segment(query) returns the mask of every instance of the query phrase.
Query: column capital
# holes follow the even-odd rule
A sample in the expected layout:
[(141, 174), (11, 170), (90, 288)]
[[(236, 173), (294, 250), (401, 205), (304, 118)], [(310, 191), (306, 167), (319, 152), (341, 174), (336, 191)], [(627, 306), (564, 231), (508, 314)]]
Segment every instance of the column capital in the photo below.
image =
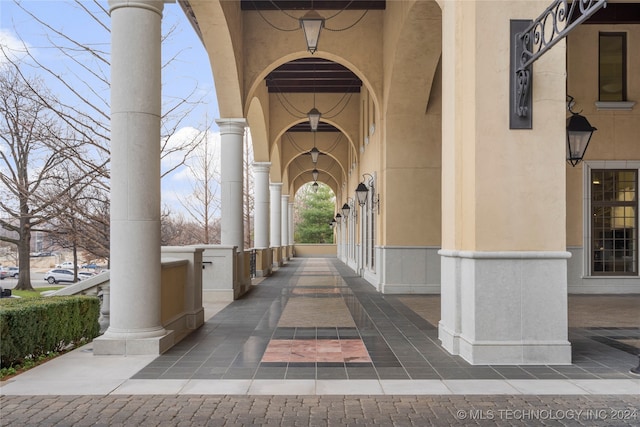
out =
[(126, 7), (146, 9), (157, 13), (161, 15), (164, 7), (164, 3), (174, 1), (156, 0), (108, 0), (109, 10), (110, 13), (117, 9)]
[(281, 189), (283, 185), (283, 183), (279, 182), (281, 183), (272, 183), (274, 182), (270, 183), (270, 187), (276, 189)]
[(271, 162), (254, 162), (252, 165), (254, 169), (254, 172), (268, 173), (270, 170)]
[(289, 195), (287, 194), (283, 194), (282, 196), (281, 194), (282, 201), (288, 204)]
[(219, 127), (221, 135), (224, 134), (233, 134), (244, 135), (245, 128), (247, 125), (246, 119), (242, 118), (221, 118), (215, 120)]

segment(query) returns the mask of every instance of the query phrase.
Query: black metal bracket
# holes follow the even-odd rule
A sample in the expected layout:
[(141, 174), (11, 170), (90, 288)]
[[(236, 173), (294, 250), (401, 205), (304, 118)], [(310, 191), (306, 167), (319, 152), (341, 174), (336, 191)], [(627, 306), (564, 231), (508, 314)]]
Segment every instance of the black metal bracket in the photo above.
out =
[(531, 99), (532, 85), (532, 64), (547, 51), (566, 36), (577, 26), (585, 21), (601, 8), (606, 6), (606, 0), (574, 0), (570, 3), (566, 0), (554, 0), (535, 21), (521, 20), (511, 20), (510, 25), (510, 113), (510, 129), (532, 129), (532, 103)]
[[(532, 129), (532, 102), (530, 94), (532, 83), (532, 66), (521, 67), (521, 59), (526, 47), (522, 40), (522, 35), (527, 28), (531, 26), (532, 20), (510, 20), (510, 27), (511, 48), (510, 65), (510, 129)], [(526, 36), (526, 41), (528, 44), (530, 37)]]

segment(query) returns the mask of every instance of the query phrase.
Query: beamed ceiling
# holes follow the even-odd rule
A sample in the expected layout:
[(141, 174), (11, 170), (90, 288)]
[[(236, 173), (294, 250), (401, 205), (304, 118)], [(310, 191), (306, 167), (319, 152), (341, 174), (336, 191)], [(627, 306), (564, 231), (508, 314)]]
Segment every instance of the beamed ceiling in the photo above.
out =
[[(359, 93), (363, 82), (350, 69), (336, 62), (312, 56), (291, 61), (276, 68), (265, 77), (265, 82), (269, 92), (281, 94), (292, 93), (303, 93), (307, 94), (324, 93), (330, 94)], [(336, 11), (345, 10), (384, 10), (386, 6), (386, 0), (356, 0), (322, 1), (314, 0), (310, 1), (288, 0), (241, 0), (241, 8), (245, 11), (270, 11), (315, 10), (319, 11), (328, 10)], [(310, 124), (306, 121), (292, 126), (286, 131), (291, 132), (310, 132)], [(340, 130), (328, 123), (321, 121), (318, 127), (318, 132), (340, 132)], [(302, 31), (298, 36), (303, 38)]]
[(268, 74), (265, 80), (269, 93), (359, 93), (363, 82), (350, 70), (342, 65), (331, 61), (319, 58), (303, 58), (283, 64)]

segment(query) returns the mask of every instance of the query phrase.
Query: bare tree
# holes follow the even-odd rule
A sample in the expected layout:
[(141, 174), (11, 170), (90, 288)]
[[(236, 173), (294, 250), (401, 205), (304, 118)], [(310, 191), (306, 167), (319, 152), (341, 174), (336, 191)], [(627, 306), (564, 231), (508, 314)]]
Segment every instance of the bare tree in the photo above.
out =
[(57, 187), (56, 183), (67, 166), (69, 159), (78, 155), (81, 144), (60, 122), (59, 116), (52, 108), (57, 102), (37, 79), (28, 79), (21, 73), (18, 63), (7, 62), (0, 69), (0, 140), (3, 144), (0, 148), (0, 179), (4, 193), (0, 199), (0, 208), (4, 211), (0, 223), (10, 233), (1, 235), (0, 239), (14, 244), (18, 247), (20, 275), (16, 289), (31, 290), (29, 250), (31, 245), (31, 232), (38, 227), (51, 221), (55, 214), (51, 207), (81, 184), (81, 180), (73, 179), (66, 187)]
[(214, 146), (215, 142), (210, 132), (206, 131), (200, 134), (200, 141), (198, 145), (198, 149), (194, 151), (187, 165), (192, 176), (191, 193), (186, 197), (178, 198), (184, 208), (187, 216), (194, 223), (199, 225), (201, 230), (199, 243), (210, 244), (220, 242), (220, 234), (215, 232), (215, 218), (220, 216), (221, 202), (218, 193), (220, 186), (220, 173), (216, 163), (216, 151)]
[(57, 246), (71, 250), (73, 256), (74, 274), (77, 279), (77, 268), (79, 264), (78, 254), (80, 250), (94, 258), (108, 258), (109, 254), (109, 200), (108, 195), (99, 183), (95, 174), (84, 174), (82, 170), (67, 169), (64, 176), (59, 179), (59, 188), (69, 188), (70, 184), (76, 181), (80, 183), (60, 198), (53, 207), (56, 211), (54, 218), (50, 223), (49, 237)]
[[(11, 241), (16, 244), (22, 239), (28, 239), (37, 224), (42, 231), (58, 230), (57, 241), (108, 259), (109, 235), (109, 180), (110, 104), (109, 97), (110, 53), (108, 49), (110, 37), (109, 15), (102, 2), (73, 0), (60, 3), (60, 7), (75, 7), (82, 11), (91, 31), (85, 31), (86, 37), (74, 39), (61, 30), (48, 23), (46, 16), (38, 15), (36, 7), (29, 11), (26, 3), (15, 2), (32, 20), (40, 25), (48, 41), (47, 49), (55, 51), (62, 60), (53, 65), (48, 65), (32, 52), (24, 42), (19, 51), (26, 57), (20, 68), (31, 67), (32, 71), (58, 84), (62, 97), (54, 100), (46, 91), (31, 90), (31, 99), (49, 113), (51, 120), (57, 119), (56, 125), (60, 127), (58, 134), (64, 132), (73, 136), (67, 138), (75, 144), (75, 153), (65, 153), (65, 167), (80, 170), (79, 191), (61, 190), (66, 197), (53, 198), (46, 215), (41, 215), (36, 222), (23, 223), (12, 219), (11, 214), (5, 221)], [(158, 143), (162, 146), (163, 177), (181, 167), (199, 142), (195, 139), (182, 139), (170, 138), (181, 128), (192, 111), (202, 103), (205, 95), (198, 95), (199, 88), (195, 83), (189, 93), (163, 97), (162, 138)], [(20, 252), (20, 271), (24, 273), (30, 288), (28, 251), (25, 255)], [(164, 61), (163, 70), (180, 59), (181, 49)], [(178, 27), (174, 26), (164, 31), (163, 42), (169, 40)], [(34, 156), (28, 157), (24, 168), (34, 168)], [(57, 190), (53, 189), (40, 199), (54, 196)], [(4, 58), (12, 58), (12, 52), (2, 51)], [(21, 69), (16, 67), (19, 75), (26, 81)], [(54, 166), (59, 164), (53, 157), (50, 161)], [(67, 217), (71, 209), (73, 216)], [(20, 39), (19, 28), (16, 33)]]
[[(50, 48), (57, 51), (67, 65), (62, 70), (52, 68), (33, 55), (26, 45), (22, 49), (27, 55), (34, 68), (60, 83), (66, 99), (65, 110), (55, 110), (64, 122), (77, 133), (83, 136), (87, 144), (92, 144), (95, 148), (95, 153), (105, 164), (109, 159), (110, 99), (110, 52), (105, 48), (109, 46), (110, 37), (109, 13), (98, 0), (90, 2), (75, 0), (61, 2), (62, 7), (77, 7), (84, 12), (88, 26), (94, 31), (88, 32), (94, 41), (78, 40), (70, 37), (62, 31), (50, 25), (47, 21), (21, 3), (14, 0), (23, 11), (42, 27), (50, 43)], [(179, 96), (163, 96), (161, 127), (161, 159), (166, 166), (162, 173), (163, 177), (181, 167), (195, 148), (197, 141), (191, 140), (172, 141), (171, 137), (183, 126), (186, 119), (195, 108), (203, 102), (204, 95), (198, 95), (198, 87), (195, 83), (190, 92)], [(179, 61), (181, 50), (164, 61), (162, 66), (165, 70), (175, 61)], [(171, 36), (178, 28), (174, 26), (167, 29), (163, 35), (163, 43), (170, 43)], [(91, 168), (97, 157), (88, 157), (86, 167)], [(164, 161), (171, 158), (171, 162)]]

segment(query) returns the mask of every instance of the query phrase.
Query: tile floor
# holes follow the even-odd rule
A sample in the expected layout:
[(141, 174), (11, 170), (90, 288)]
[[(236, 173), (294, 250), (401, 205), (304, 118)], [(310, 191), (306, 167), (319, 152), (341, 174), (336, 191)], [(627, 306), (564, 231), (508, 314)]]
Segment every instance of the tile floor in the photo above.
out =
[(437, 320), (439, 316), (439, 300), (437, 296), (379, 294), (366, 282), (337, 260), (328, 258), (293, 259), (258, 285), (245, 297), (230, 304), (208, 320), (204, 326), (136, 373), (131, 379), (196, 380), (218, 379), (225, 380), (442, 380), (454, 388), (457, 380), (508, 380), (517, 385), (518, 381), (534, 379), (555, 380), (608, 380), (638, 378), (628, 373), (630, 368), (637, 366), (640, 337), (640, 296), (623, 296), (622, 307), (626, 307), (620, 322), (615, 321), (616, 310), (608, 314), (604, 323), (592, 322), (594, 310), (589, 304), (598, 304), (598, 299), (577, 301), (587, 308), (572, 321), (579, 327), (570, 327), (569, 335), (573, 351), (573, 364), (568, 366), (472, 366), (459, 357), (450, 355), (440, 347), (437, 337)]

